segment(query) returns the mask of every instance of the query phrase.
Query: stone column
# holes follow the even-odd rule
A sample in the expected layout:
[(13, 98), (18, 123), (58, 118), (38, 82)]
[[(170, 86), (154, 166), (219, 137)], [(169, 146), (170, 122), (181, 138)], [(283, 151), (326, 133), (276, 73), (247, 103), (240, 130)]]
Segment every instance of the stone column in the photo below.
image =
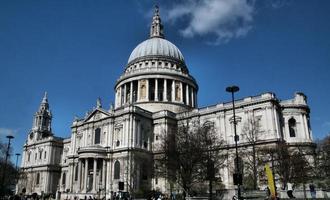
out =
[[(264, 112), (265, 120), (266, 124), (265, 122), (266, 127), (265, 125), (266, 133), (264, 134), (269, 134), (270, 129), (269, 126), (270, 119), (269, 118), (268, 112), (269, 108), (268, 107), (264, 107)], [(267, 137), (269, 137), (268, 135)]]
[(137, 94), (137, 102), (139, 102), (140, 98), (140, 80), (138, 80), (137, 92), (136, 90)]
[(186, 105), (189, 105), (189, 86), (190, 85), (186, 84), (186, 95), (185, 93), (186, 97)]
[(81, 177), (80, 182), (80, 191), (83, 192), (84, 190), (84, 175), (85, 169), (83, 161), (85, 159), (81, 159), (81, 175), (80, 179)]
[(115, 100), (115, 106), (116, 108), (119, 107), (119, 97), (118, 93), (119, 95), (119, 91), (116, 87)]
[(70, 192), (73, 193), (72, 189), (73, 191), (73, 185), (74, 171), (74, 159), (72, 164), (71, 162), (70, 168), (70, 172), (68, 177), (69, 179), (68, 183), (69, 181), (69, 184)]
[(172, 88), (171, 99), (173, 103), (175, 100), (175, 80), (172, 80)]
[(183, 91), (183, 84), (184, 83), (180, 82), (180, 91), (181, 89), (180, 94), (180, 102), (183, 103), (183, 94), (184, 96)]
[(123, 88), (121, 85), (119, 88), (119, 107), (123, 105), (122, 103), (123, 101), (122, 96), (123, 92)]
[(307, 123), (306, 125), (305, 120), (306, 116), (305, 118), (304, 114), (302, 114), (300, 115), (302, 128), (304, 132), (304, 135), (305, 139), (304, 137), (305, 140), (310, 138), (308, 136), (307, 132), (308, 134), (307, 127)]
[(191, 88), (191, 106), (194, 107), (195, 107), (194, 102), (194, 88)]
[(155, 79), (155, 101), (158, 101), (158, 79)]
[(306, 139), (312, 140), (314, 138), (311, 137), (310, 130), (308, 126), (307, 115), (305, 114), (304, 113), (303, 117), (305, 125), (306, 135)]
[(96, 192), (96, 178), (97, 164), (97, 158), (94, 158), (93, 169), (93, 187), (92, 191)]
[(131, 81), (130, 84), (130, 98), (129, 102), (132, 103), (133, 103), (133, 81)]
[(145, 100), (149, 101), (149, 79), (146, 79), (146, 99)]
[(79, 193), (81, 189), (81, 170), (82, 172), (81, 168), (82, 166), (81, 165), (81, 161), (82, 160), (78, 159), (78, 181), (77, 179), (78, 184), (77, 189)]
[(105, 184), (106, 182), (105, 177), (106, 179), (106, 161), (104, 158), (102, 161), (103, 166), (102, 167), (102, 186), (103, 188), (101, 189), (105, 189)]
[(86, 158), (85, 161), (85, 169), (84, 184), (84, 192), (87, 192), (87, 185), (88, 171), (88, 158)]
[(164, 83), (163, 96), (163, 100), (166, 101), (167, 101), (167, 79), (164, 79)]
[(198, 107), (197, 94), (197, 90), (194, 90), (194, 106), (197, 107)]
[(275, 124), (276, 138), (280, 138), (280, 133), (282, 130), (279, 124), (277, 109), (274, 107), (274, 114), (273, 112), (274, 116)]
[(127, 98), (126, 100), (127, 94), (127, 85), (125, 82), (124, 87), (124, 99), (123, 104), (126, 104), (127, 102)]

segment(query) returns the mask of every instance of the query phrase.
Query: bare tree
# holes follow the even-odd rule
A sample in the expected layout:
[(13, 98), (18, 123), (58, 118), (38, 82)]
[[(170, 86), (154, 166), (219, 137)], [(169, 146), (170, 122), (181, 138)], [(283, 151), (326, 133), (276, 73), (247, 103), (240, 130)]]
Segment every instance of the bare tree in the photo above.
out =
[(319, 141), (317, 148), (315, 159), (316, 170), (316, 175), (319, 181), (319, 185), (323, 188), (329, 188), (330, 182), (330, 132), (326, 137)]
[(303, 185), (304, 197), (306, 200), (306, 191), (305, 184), (311, 179), (312, 173), (312, 168), (311, 164), (308, 159), (308, 154), (302, 149), (298, 147), (292, 154), (290, 157), (291, 164), (290, 167), (290, 180), (296, 184), (301, 184)]
[[(1, 185), (0, 191), (0, 195), (9, 194), (12, 188), (15, 186), (16, 182), (17, 172), (16, 168), (12, 162), (10, 160), (8, 156), (7, 160), (7, 164), (5, 159), (7, 152), (7, 145), (6, 145), (0, 141), (0, 187)], [(11, 147), (8, 151), (9, 155), (11, 154), (12, 149)]]
[(166, 133), (162, 143), (162, 155), (160, 160), (162, 163), (163, 169), (165, 169), (167, 179), (171, 182), (175, 182), (183, 188), (185, 197), (186, 193), (190, 194), (192, 188), (195, 184), (200, 183), (209, 182), (209, 189), (210, 197), (212, 197), (212, 183), (216, 180), (214, 175), (216, 170), (224, 164), (222, 148), (223, 150), (223, 141), (217, 135), (212, 122), (206, 122), (202, 126), (199, 119), (193, 120), (189, 119), (185, 119), (180, 121), (176, 129)]
[[(129, 191), (133, 198), (145, 196), (146, 194), (149, 190), (151, 183), (152, 173), (152, 168), (153, 164), (151, 159), (150, 159), (149, 155), (146, 155), (140, 152), (130, 152), (130, 153), (127, 158), (127, 163), (125, 167), (126, 174), (127, 178), (127, 182), (126, 183)], [(139, 188), (139, 190), (136, 189)]]
[(216, 175), (216, 171), (219, 169), (224, 167), (224, 162), (227, 158), (227, 154), (225, 150), (224, 149), (224, 141), (217, 133), (213, 122), (208, 121), (203, 124), (203, 125), (199, 127), (198, 134), (199, 132), (202, 138), (201, 142), (201, 146), (204, 148), (202, 152), (202, 167), (204, 174), (204, 180), (207, 180), (209, 183), (209, 198), (212, 199), (213, 193), (212, 195), (213, 187), (213, 182), (218, 180), (217, 179), (215, 175)]
[(197, 182), (201, 179), (200, 175), (200, 170), (201, 156), (196, 152), (202, 152), (202, 147), (200, 144), (201, 138), (196, 128), (196, 122), (188, 120), (183, 122), (178, 125), (177, 130), (172, 132), (167, 135), (165, 147), (165, 156), (167, 159), (167, 163), (168, 175), (171, 180), (175, 180), (177, 175), (177, 183), (182, 187), (185, 192), (189, 194), (192, 187)]
[(255, 191), (257, 188), (257, 173), (258, 175), (257, 168), (257, 151), (256, 147), (258, 142), (260, 139), (260, 131), (261, 127), (260, 123), (258, 119), (253, 118), (248, 120), (247, 120), (244, 124), (242, 128), (242, 134), (245, 138), (247, 141), (249, 145), (248, 147), (252, 147), (252, 151), (247, 151), (245, 152), (250, 154), (250, 156), (247, 156), (246, 163), (247, 164), (249, 169), (252, 169), (250, 175), (252, 175), (252, 187)]
[(273, 169), (273, 173), (278, 175), (282, 184), (283, 184), (283, 189), (287, 183), (292, 182), (298, 185), (302, 184), (303, 188), (305, 197), (306, 199), (306, 191), (305, 184), (314, 177), (313, 164), (313, 152), (311, 149), (298, 146), (291, 146), (284, 141), (279, 141), (277, 144), (270, 147), (260, 149), (264, 156), (272, 157), (271, 158)]
[[(283, 184), (282, 189), (290, 179), (290, 171), (289, 167), (291, 166), (289, 147), (285, 141), (277, 141), (276, 143), (270, 144), (265, 145), (258, 148), (258, 165), (264, 166), (266, 163), (270, 163), (272, 168), (274, 183), (276, 182), (276, 178), (278, 175), (280, 182)], [(275, 185), (275, 190), (276, 188), (276, 183)], [(260, 172), (263, 173), (263, 171)]]

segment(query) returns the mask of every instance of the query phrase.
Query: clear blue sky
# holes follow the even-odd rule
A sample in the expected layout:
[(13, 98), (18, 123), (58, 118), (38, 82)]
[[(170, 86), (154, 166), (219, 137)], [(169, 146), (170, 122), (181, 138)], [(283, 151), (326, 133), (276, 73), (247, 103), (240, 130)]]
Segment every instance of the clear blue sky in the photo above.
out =
[[(0, 137), (3, 141), (6, 134), (11, 133), (16, 137), (13, 141), (14, 153), (22, 151), (22, 146), (32, 125), (33, 114), (37, 111), (44, 92), (48, 90), (50, 106), (53, 114), (53, 130), (57, 136), (70, 137), (70, 126), (75, 115), (82, 116), (96, 104), (96, 98), (101, 97), (104, 107), (108, 108), (114, 100), (114, 86), (117, 79), (123, 71), (129, 56), (134, 47), (148, 37), (153, 7), (156, 1), (144, 0), (119, 1), (99, 0), (35, 0), (31, 1), (1, 0), (0, 5)], [(243, 0), (169, 1), (162, 0), (157, 1), (164, 24), (166, 38), (178, 46), (184, 55), (188, 67), (200, 86), (198, 97), (200, 107), (230, 100), (230, 96), (225, 92), (225, 87), (232, 84), (239, 85), (241, 89), (237, 98), (256, 95), (268, 91), (274, 92), (279, 99), (291, 99), (296, 91), (304, 92), (307, 96), (311, 112), (311, 124), (315, 138), (321, 138), (330, 132), (330, 111), (329, 107), (330, 89), (330, 1), (326, 0), (267, 0), (247, 1)]]

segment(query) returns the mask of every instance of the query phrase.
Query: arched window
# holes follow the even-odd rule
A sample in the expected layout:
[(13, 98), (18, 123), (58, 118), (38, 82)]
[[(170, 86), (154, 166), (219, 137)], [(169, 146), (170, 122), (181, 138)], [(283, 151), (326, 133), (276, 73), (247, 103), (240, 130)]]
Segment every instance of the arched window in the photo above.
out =
[(62, 185), (65, 185), (66, 183), (66, 172), (64, 172), (62, 178)]
[(36, 182), (37, 185), (40, 184), (40, 173), (37, 173)]
[(114, 179), (120, 179), (120, 162), (118, 161), (116, 161), (114, 165)]
[(94, 144), (100, 144), (100, 136), (101, 130), (102, 129), (98, 128), (96, 129), (95, 129)]
[(294, 118), (290, 118), (288, 122), (289, 126), (289, 131), (290, 137), (296, 137), (296, 120)]

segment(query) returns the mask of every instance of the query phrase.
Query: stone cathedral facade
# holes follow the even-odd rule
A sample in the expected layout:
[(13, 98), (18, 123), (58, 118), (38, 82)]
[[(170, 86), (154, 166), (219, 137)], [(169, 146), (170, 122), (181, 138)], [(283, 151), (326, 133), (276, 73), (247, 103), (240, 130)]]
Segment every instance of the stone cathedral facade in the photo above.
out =
[[(28, 135), (23, 152), (21, 168), (23, 174), (17, 186), (19, 193), (24, 187), (27, 193), (59, 193), (61, 199), (99, 195), (102, 197), (121, 190), (125, 191), (158, 190), (165, 192), (169, 190), (169, 185), (166, 179), (155, 176), (153, 172), (155, 151), (159, 145), (162, 134), (175, 130), (180, 121), (197, 117), (204, 122), (213, 122), (219, 136), (224, 140), (230, 155), (227, 161), (228, 165), (233, 165), (234, 151), (233, 114), (231, 102), (222, 103), (198, 109), (197, 99), (198, 85), (195, 79), (190, 74), (181, 51), (172, 43), (165, 39), (159, 12), (156, 8), (152, 21), (149, 38), (138, 45), (132, 52), (123, 73), (116, 82), (115, 89), (115, 104), (108, 109), (102, 107), (101, 100), (97, 100), (96, 107), (83, 118), (74, 120), (71, 127), (71, 136), (66, 139), (55, 137), (51, 129), (52, 116), (49, 107), (47, 95), (44, 96), (39, 109), (35, 115), (32, 128)], [(260, 122), (262, 137), (258, 143), (268, 145), (275, 144), (279, 141), (284, 141), (291, 144), (309, 147), (313, 147), (312, 132), (309, 123), (309, 109), (306, 96), (297, 92), (291, 100), (279, 100), (274, 93), (268, 93), (246, 97), (236, 101), (237, 129), (240, 136), (244, 122), (250, 119), (256, 119)], [(220, 176), (225, 188), (229, 190), (234, 188), (232, 177), (235, 169), (228, 167), (219, 170), (216, 176)], [(239, 142), (239, 146), (248, 145), (246, 140), (242, 135)]]

